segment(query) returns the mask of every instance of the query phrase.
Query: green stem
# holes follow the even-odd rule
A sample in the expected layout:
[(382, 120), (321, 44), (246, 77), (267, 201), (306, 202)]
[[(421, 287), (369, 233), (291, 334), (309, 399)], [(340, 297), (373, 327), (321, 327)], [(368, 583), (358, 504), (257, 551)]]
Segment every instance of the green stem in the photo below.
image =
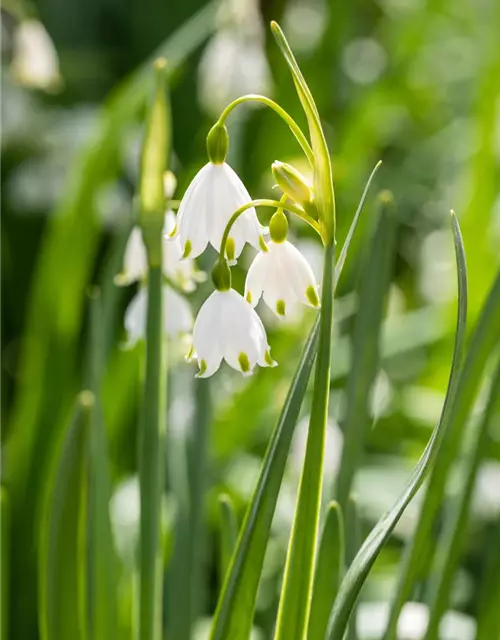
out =
[(244, 204), (233, 213), (227, 224), (222, 237), (219, 253), (221, 257), (225, 255), (225, 250), (230, 231), (233, 225), (236, 221), (244, 212), (253, 207), (270, 207), (282, 209), (293, 213), (306, 222), (319, 234), (321, 234), (319, 226), (316, 221), (299, 207), (289, 203), (285, 204), (281, 201), (266, 199), (257, 199)]
[(322, 289), (322, 305), (320, 315), (320, 327), (313, 395), (305, 459), (301, 477), (297, 504), (287, 558), (278, 614), (276, 640), (303, 640), (307, 630), (313, 584), (313, 574), (318, 533), (324, 459), (324, 452), (330, 385), (330, 369), (333, 316), (333, 286), (334, 246), (331, 242), (325, 249)]
[(148, 282), (147, 338), (146, 353), (146, 369), (139, 453), (140, 497), (141, 504), (139, 560), (140, 572), (139, 618), (139, 640), (159, 640), (161, 636), (161, 586), (160, 515), (162, 484), (162, 475), (163, 438), (164, 426), (163, 422), (164, 380), (162, 325), (162, 271), (160, 266), (150, 267)]
[(228, 105), (221, 114), (219, 119), (219, 123), (223, 124), (226, 118), (235, 107), (246, 102), (259, 102), (267, 106), (276, 112), (289, 127), (305, 154), (311, 166), (314, 166), (314, 155), (310, 145), (306, 137), (300, 128), (290, 115), (278, 104), (269, 98), (265, 96), (254, 94), (250, 94), (239, 97)]

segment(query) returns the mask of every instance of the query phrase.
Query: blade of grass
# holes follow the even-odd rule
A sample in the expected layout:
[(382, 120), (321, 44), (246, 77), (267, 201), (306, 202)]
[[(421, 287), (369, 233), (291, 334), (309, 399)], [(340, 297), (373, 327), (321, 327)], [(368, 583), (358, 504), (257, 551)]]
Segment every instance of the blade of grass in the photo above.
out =
[(330, 386), (330, 371), (333, 318), (333, 290), (334, 244), (325, 246), (319, 333), (313, 394), (305, 457), (300, 480), (296, 507), (288, 549), (278, 612), (276, 635), (276, 640), (301, 640), (305, 637), (309, 619), (319, 522), (324, 460), (324, 455)]
[(1, 638), (7, 640), (9, 627), (8, 621), (9, 599), (9, 580), (10, 558), (10, 517), (8, 495), (3, 485), (0, 489), (0, 557), (1, 561), (0, 572), (0, 628)]
[(497, 541), (500, 540), (500, 516), (496, 522), (491, 534), (487, 548), (489, 552), (484, 555), (483, 570), (483, 574), (478, 601), (477, 624), (477, 631), (476, 640), (489, 640), (500, 637), (500, 608), (498, 604), (500, 601), (500, 546)]
[(234, 506), (230, 497), (225, 494), (219, 495), (219, 502), (221, 525), (220, 558), (220, 573), (221, 581), (223, 581), (229, 567), (231, 558), (235, 547), (238, 535), (238, 527), (236, 515), (234, 510)]
[[(346, 537), (346, 569), (352, 564), (361, 546), (361, 524), (359, 516), (359, 506), (355, 497), (351, 495), (348, 500), (347, 507), (347, 512), (345, 533)], [(346, 635), (346, 640), (357, 640), (357, 606), (355, 605), (351, 614)]]
[(63, 444), (43, 522), (40, 561), (40, 627), (41, 637), (45, 640), (66, 640), (70, 638), (77, 640), (86, 638), (86, 622), (82, 605), (85, 600), (83, 579), (84, 571), (84, 540), (85, 534), (83, 524), (86, 496), (86, 466), (91, 416), (94, 405), (94, 399), (91, 393), (87, 391), (79, 395), (69, 429)]
[(101, 298), (98, 290), (94, 289), (91, 295), (90, 308), (91, 320), (89, 358), (89, 388), (95, 400), (91, 418), (89, 438), (87, 518), (87, 565), (88, 625), (90, 636), (96, 640), (113, 640), (119, 636), (117, 606), (118, 566), (113, 543), (109, 511), (109, 503), (111, 491), (107, 457), (107, 443), (101, 401), (101, 386), (103, 366), (103, 343)]
[(340, 468), (336, 483), (336, 496), (343, 513), (347, 513), (348, 502), (354, 477), (362, 459), (365, 435), (369, 426), (369, 401), (370, 391), (379, 367), (379, 346), (384, 304), (384, 300), (391, 280), (397, 226), (394, 203), (391, 194), (383, 191), (378, 198), (379, 220), (364, 264), (359, 291), (359, 309), (355, 322), (352, 343), (352, 360), (346, 388), (346, 412), (343, 424), (344, 442)]
[(471, 422), (470, 433), (466, 433), (463, 457), (463, 464), (460, 464), (460, 472), (457, 476), (458, 487), (450, 510), (447, 514), (443, 531), (437, 546), (436, 557), (429, 581), (429, 620), (426, 635), (426, 640), (437, 640), (440, 622), (448, 604), (453, 579), (466, 540), (469, 511), (472, 495), (479, 466), (487, 445), (490, 428), (493, 424), (493, 420), (498, 418), (498, 409), (500, 394), (500, 366), (497, 366), (491, 386), (488, 403), (482, 421)]
[(340, 583), (344, 570), (345, 557), (344, 538), (344, 529), (342, 513), (338, 503), (330, 502), (328, 509), (319, 546), (314, 579), (314, 584), (307, 638), (325, 638), (329, 617)]
[[(268, 446), (256, 486), (239, 534), (237, 544), (216, 610), (211, 635), (212, 640), (247, 640), (251, 631), (256, 597), (270, 528), (296, 422), (312, 368), (319, 331), (319, 318), (317, 318), (308, 338), (279, 419)], [(369, 187), (380, 164), (372, 172), (363, 193), (346, 238), (335, 269), (334, 287), (336, 287), (342, 272), (349, 246), (365, 202)]]
[(396, 637), (397, 622), (401, 610), (410, 593), (417, 574), (424, 566), (424, 558), (430, 558), (432, 544), (430, 536), (436, 515), (442, 503), (447, 477), (461, 441), (467, 415), (474, 400), (487, 359), (498, 340), (498, 326), (500, 326), (500, 274), (498, 274), (484, 307), (469, 347), (463, 374), (460, 379), (459, 386), (454, 398), (446, 412), (445, 437), (442, 444), (438, 464), (434, 468), (420, 509), (420, 513), (415, 532), (409, 544), (405, 550), (386, 633), (388, 640), (392, 640)]
[[(341, 586), (331, 616), (328, 629), (328, 640), (342, 640), (351, 612), (364, 582), (380, 551), (409, 503), (417, 492), (434, 462), (448, 425), (452, 406), (457, 396), (457, 384), (460, 372), (465, 339), (467, 304), (467, 278), (465, 257), (460, 229), (456, 217), (452, 214), (452, 224), (454, 237), (457, 267), (458, 297), (457, 326), (452, 364), (445, 401), (440, 419), (404, 490), (391, 510), (380, 519), (363, 544), (354, 561), (351, 565)], [(491, 310), (487, 317), (491, 323)], [(500, 313), (500, 305), (496, 312)]]
[(15, 460), (15, 464), (6, 464), (4, 470), (12, 499), (12, 552), (11, 591), (25, 595), (11, 600), (11, 617), (12, 633), (21, 638), (34, 636), (36, 624), (36, 569), (35, 542), (39, 504), (45, 488), (45, 480), (53, 451), (65, 426), (67, 415), (79, 386), (78, 353), (86, 286), (91, 276), (100, 227), (95, 205), (99, 189), (117, 177), (121, 166), (121, 151), (124, 135), (143, 107), (148, 93), (151, 61), (161, 54), (169, 60), (169, 74), (175, 73), (186, 59), (213, 31), (218, 2), (208, 4), (165, 41), (153, 55), (111, 93), (101, 112), (95, 132), (71, 169), (66, 189), (56, 210), (48, 219), (48, 226), (38, 260), (27, 315), (27, 325), (21, 347), (19, 385), (10, 421), (7, 460)]

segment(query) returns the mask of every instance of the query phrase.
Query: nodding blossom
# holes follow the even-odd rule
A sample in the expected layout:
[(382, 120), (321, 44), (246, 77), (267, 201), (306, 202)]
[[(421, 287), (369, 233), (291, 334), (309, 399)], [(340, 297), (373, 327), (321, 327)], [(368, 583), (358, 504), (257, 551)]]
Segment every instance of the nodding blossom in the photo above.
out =
[(223, 358), (234, 369), (241, 372), (245, 376), (251, 375), (257, 363), (262, 367), (277, 366), (271, 357), (265, 329), (258, 315), (243, 297), (233, 289), (215, 290), (204, 303), (200, 310), (193, 329), (193, 347), (189, 358), (196, 358), (199, 368), (198, 377), (209, 377), (218, 370)]

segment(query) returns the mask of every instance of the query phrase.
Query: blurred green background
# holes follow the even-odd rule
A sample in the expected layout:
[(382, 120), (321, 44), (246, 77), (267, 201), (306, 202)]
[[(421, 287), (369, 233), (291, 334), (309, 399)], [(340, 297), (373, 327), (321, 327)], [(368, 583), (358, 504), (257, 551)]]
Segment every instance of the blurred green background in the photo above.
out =
[[(88, 292), (91, 283), (101, 286), (104, 309), (102, 358), (105, 363), (103, 398), (113, 490), (111, 513), (120, 567), (120, 624), (125, 638), (130, 634), (134, 569), (133, 549), (137, 526), (136, 427), (142, 375), (143, 344), (124, 350), (123, 314), (136, 289), (114, 286), (133, 215), (144, 107), (151, 86), (150, 59), (159, 51), (169, 59), (174, 151), (171, 168), (178, 178), (178, 198), (205, 159), (205, 135), (219, 112), (232, 99), (247, 92), (267, 93), (305, 124), (293, 85), (267, 27), (271, 18), (281, 22), (319, 107), (332, 155), (338, 214), (337, 238), (342, 243), (367, 178), (377, 159), (384, 160), (375, 187), (393, 190), (398, 208), (397, 246), (381, 338), (379, 370), (370, 395), (372, 428), (367, 436), (363, 466), (355, 481), (363, 524), (367, 531), (397, 496), (440, 413), (451, 362), (456, 294), (453, 248), (448, 212), (454, 208), (463, 230), (469, 273), (470, 298), (469, 319), (473, 325), (500, 262), (500, 4), (495, 0), (260, 0), (184, 1), (40, 0), (27, 6), (10, 0), (2, 8), (2, 433), (5, 541), (2, 569), (7, 572), (10, 639), (37, 639), (37, 545), (44, 496), (76, 393), (85, 386)], [(218, 494), (228, 492), (242, 515), (255, 481), (261, 459), (314, 316), (309, 311), (281, 324), (260, 308), (279, 367), (242, 379), (226, 366), (210, 381), (195, 382), (193, 366), (183, 362), (184, 342), (169, 342), (169, 399), (165, 541), (169, 563), (166, 573), (166, 627), (175, 626), (175, 609), (187, 606), (202, 638), (204, 621), (212, 614), (220, 586)], [(473, 638), (482, 577), (500, 516), (500, 429), (498, 424), (479, 473), (467, 549), (454, 585), (449, 639)], [(272, 111), (241, 106), (229, 120), (230, 161), (254, 197), (272, 196), (271, 161), (278, 159), (305, 169), (294, 139)], [(357, 289), (373, 227), (374, 189), (356, 235), (339, 289), (332, 366), (332, 389), (326, 469), (328, 487), (333, 485), (341, 452), (345, 380), (350, 366), (350, 338), (357, 307)], [(305, 441), (307, 400), (296, 436), (273, 527), (256, 613), (256, 637), (271, 637)], [(359, 638), (378, 638), (404, 541), (411, 533), (418, 507), (412, 502), (365, 587), (358, 615)], [(295, 237), (318, 273), (321, 247), (306, 227), (294, 224)], [(422, 621), (422, 609), (407, 609), (408, 639)], [(234, 276), (240, 291), (252, 253), (247, 249)], [(203, 285), (192, 300), (195, 311), (211, 288)], [(48, 34), (25, 26), (39, 19)]]

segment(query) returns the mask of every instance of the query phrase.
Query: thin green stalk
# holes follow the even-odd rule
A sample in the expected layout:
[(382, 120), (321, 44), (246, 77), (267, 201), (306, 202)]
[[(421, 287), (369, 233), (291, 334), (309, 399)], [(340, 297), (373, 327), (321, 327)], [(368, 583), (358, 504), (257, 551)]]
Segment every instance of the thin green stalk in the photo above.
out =
[(345, 557), (344, 527), (341, 509), (337, 502), (330, 502), (322, 533), (319, 547), (315, 571), (313, 593), (307, 638), (312, 639), (321, 639), (325, 637), (329, 617), (341, 580), (344, 571)]
[[(351, 495), (347, 503), (346, 523), (345, 527), (346, 551), (346, 569), (352, 564), (361, 546), (361, 525), (359, 515), (359, 505), (355, 497)], [(346, 636), (346, 640), (357, 640), (357, 608), (355, 604), (350, 617)]]
[(9, 608), (9, 580), (10, 558), (10, 513), (8, 497), (6, 490), (3, 486), (0, 489), (0, 558), (1, 562), (0, 569), (0, 630), (1, 638), (7, 640), (9, 626), (8, 622)]
[(330, 369), (333, 314), (333, 281), (334, 247), (333, 242), (325, 247), (319, 336), (312, 404), (305, 458), (299, 488), (299, 492), (287, 557), (278, 614), (276, 638), (280, 640), (302, 640), (305, 636), (308, 624), (313, 583), (313, 577), (319, 521), (324, 457), (324, 453), (330, 384)]
[(430, 557), (432, 544), (431, 533), (436, 515), (442, 503), (447, 478), (462, 438), (467, 416), (474, 400), (486, 362), (498, 341), (498, 326), (500, 326), (500, 273), (499, 273), (489, 295), (471, 341), (464, 366), (464, 371), (460, 378), (457, 389), (447, 395), (450, 400), (447, 404), (444, 419), (446, 423), (445, 433), (439, 455), (439, 463), (434, 468), (421, 507), (415, 533), (405, 551), (385, 638), (391, 640), (396, 638), (397, 623), (402, 607), (409, 596), (417, 573), (429, 563), (423, 559)]
[(219, 122), (222, 124), (233, 109), (239, 105), (250, 101), (262, 103), (276, 112), (288, 126), (292, 132), (305, 154), (311, 165), (314, 165), (314, 154), (306, 137), (300, 128), (290, 115), (278, 104), (269, 98), (265, 96), (254, 94), (249, 94), (238, 98), (229, 104), (224, 110), (219, 118)]
[(164, 420), (164, 406), (165, 398), (162, 323), (162, 271), (160, 266), (150, 267), (148, 282), (148, 295), (145, 385), (140, 430), (139, 456), (140, 500), (141, 507), (139, 557), (140, 578), (139, 613), (139, 632), (138, 636), (140, 640), (159, 640), (161, 636), (161, 622), (162, 600), (161, 594), (162, 570), (162, 562), (160, 546), (160, 511), (163, 480), (162, 462), (165, 425)]
[(448, 604), (452, 582), (460, 557), (466, 537), (470, 504), (472, 496), (478, 469), (488, 441), (489, 430), (492, 425), (498, 405), (498, 401), (500, 394), (500, 366), (497, 366), (491, 387), (487, 407), (482, 420), (471, 425), (471, 433), (467, 434), (463, 464), (460, 468), (459, 485), (456, 498), (453, 503), (451, 511), (447, 516), (443, 533), (437, 548), (435, 564), (431, 573), (429, 605), (430, 612), (426, 636), (426, 640), (437, 640), (440, 622)]

